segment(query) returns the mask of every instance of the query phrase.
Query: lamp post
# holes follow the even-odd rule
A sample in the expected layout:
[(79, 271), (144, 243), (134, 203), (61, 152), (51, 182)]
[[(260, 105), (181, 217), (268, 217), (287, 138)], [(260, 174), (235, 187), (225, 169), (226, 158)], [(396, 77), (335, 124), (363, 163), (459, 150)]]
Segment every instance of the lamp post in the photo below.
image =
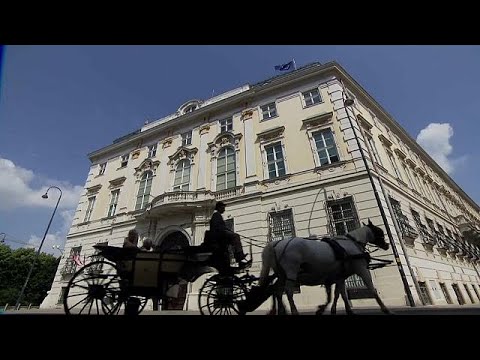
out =
[(22, 299), (25, 290), (36, 262), (39, 256), (42, 247), (49, 229), (56, 211), (62, 196), (62, 192), (60, 188), (55, 186), (52, 186), (47, 189), (45, 194), (41, 196), (43, 197), (41, 198), (47, 199), (48, 197), (48, 191), (52, 188), (54, 188), (60, 191), (60, 195), (57, 201), (56, 205), (49, 222), (45, 232), (42, 240), (35, 256), (31, 266), (25, 282), (22, 288), (19, 296), (16, 303), (15, 308), (16, 309), (18, 309)]
[(1, 238), (0, 243), (5, 243), (6, 234), (2, 232), (1, 234), (0, 232), (0, 236)]
[[(347, 108), (354, 105), (354, 100), (350, 98), (346, 92), (343, 81), (339, 80), (342, 86), (342, 98), (348, 120), (358, 147), (362, 159), (375, 196), (375, 198), (389, 238), (396, 263), (399, 270), (400, 274), (409, 303), (411, 307), (415, 307), (415, 302), (408, 283), (402, 264), (401, 265), (399, 254), (388, 223), (384, 209), (382, 204), (368, 164), (361, 144)], [(385, 200), (388, 206), (388, 200), (384, 191)]]
[(63, 251), (60, 247), (59, 245), (52, 245), (52, 248), (60, 251), (63, 257), (64, 252)]

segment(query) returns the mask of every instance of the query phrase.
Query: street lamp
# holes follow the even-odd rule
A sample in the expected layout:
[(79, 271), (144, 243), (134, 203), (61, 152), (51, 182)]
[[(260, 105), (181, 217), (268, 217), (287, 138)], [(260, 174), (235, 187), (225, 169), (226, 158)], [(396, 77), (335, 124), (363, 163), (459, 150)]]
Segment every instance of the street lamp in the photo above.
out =
[(42, 240), (35, 256), (31, 266), (25, 282), (22, 288), (19, 296), (16, 303), (15, 308), (16, 310), (20, 304), (25, 290), (36, 262), (38, 258), (45, 239), (51, 224), (59, 203), (62, 196), (62, 192), (60, 188), (55, 186), (52, 186), (47, 189), (45, 194), (41, 196), (43, 197), (41, 198), (47, 199), (48, 197), (48, 191), (52, 188), (54, 188), (60, 191), (60, 195), (57, 201), (56, 205), (49, 222), (45, 232)]
[(5, 243), (6, 234), (2, 232), (1, 234), (0, 232), (0, 237), (3, 236), (1, 240), (0, 239), (0, 243)]
[[(354, 99), (349, 97), (344, 86), (343, 81), (339, 80), (342, 86), (342, 98), (346, 114), (355, 139), (372, 187), (378, 207), (386, 229), (391, 245), (394, 256), (404, 287), (410, 306), (414, 307), (415, 303), (402, 265), (400, 261), (399, 254), (388, 223), (384, 209), (382, 204), (367, 161), (362, 147), (356, 131), (350, 116), (348, 107), (352, 107), (354, 104)], [(382, 186), (380, 175), (378, 178), (388, 207), (389, 202)], [(408, 259), (405, 253), (405, 257)]]
[(63, 257), (64, 252), (63, 251), (60, 247), (59, 245), (52, 245), (52, 248), (55, 249), (59, 250), (61, 253)]

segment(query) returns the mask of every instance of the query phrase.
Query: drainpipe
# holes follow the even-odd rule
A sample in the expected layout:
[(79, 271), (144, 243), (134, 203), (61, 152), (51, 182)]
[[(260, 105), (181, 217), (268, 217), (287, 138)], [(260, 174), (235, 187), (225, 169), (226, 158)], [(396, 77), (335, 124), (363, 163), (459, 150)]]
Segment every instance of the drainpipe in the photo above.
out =
[[(369, 167), (362, 147), (352, 122), (349, 112), (347, 108), (353, 105), (353, 99), (348, 98), (346, 94), (345, 87), (342, 80), (340, 80), (343, 89), (342, 94), (342, 98), (347, 117), (357, 144), (362, 159), (367, 172), (368, 177), (372, 187), (378, 207), (386, 229), (391, 245), (394, 256), (401, 278), (408, 301), (411, 307), (415, 307), (415, 302), (407, 281), (405, 273), (399, 257), (399, 254), (388, 223), (385, 212), (383, 207)], [(390, 205), (381, 181), (379, 176), (377, 176), (386, 201), (391, 213), (391, 205)], [(400, 239), (400, 243), (402, 246), (402, 242)], [(406, 253), (405, 256), (407, 259)]]

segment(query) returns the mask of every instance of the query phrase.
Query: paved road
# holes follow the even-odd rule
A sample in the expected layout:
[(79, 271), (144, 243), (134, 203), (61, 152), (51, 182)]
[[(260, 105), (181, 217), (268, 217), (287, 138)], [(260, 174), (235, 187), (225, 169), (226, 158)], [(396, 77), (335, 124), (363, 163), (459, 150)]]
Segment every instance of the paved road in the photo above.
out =
[[(458, 306), (453, 305), (449, 306), (423, 306), (414, 308), (404, 307), (391, 308), (396, 315), (480, 315), (480, 304), (475, 305), (470, 305)], [(32, 309), (30, 310), (23, 310), (15, 311), (11, 310), (1, 313), (3, 315), (65, 315), (62, 309), (45, 310), (41, 309)], [(141, 315), (201, 315), (196, 311), (161, 311), (157, 312), (151, 311), (144, 311)], [(370, 308), (357, 308), (355, 310), (356, 314), (361, 315), (384, 315), (379, 309), (374, 307)], [(315, 310), (301, 310), (301, 315), (315, 315)], [(267, 311), (263, 310), (264, 311), (256, 311), (248, 315), (265, 315)], [(344, 310), (339, 309), (337, 313), (340, 315), (345, 315)], [(324, 315), (329, 315), (328, 310)]]

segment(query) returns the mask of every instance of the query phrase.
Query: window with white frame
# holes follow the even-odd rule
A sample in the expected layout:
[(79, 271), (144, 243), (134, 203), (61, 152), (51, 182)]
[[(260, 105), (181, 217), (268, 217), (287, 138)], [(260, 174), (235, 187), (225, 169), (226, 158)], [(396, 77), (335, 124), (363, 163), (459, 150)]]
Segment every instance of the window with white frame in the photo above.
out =
[(230, 116), (229, 118), (223, 119), (219, 121), (220, 127), (220, 131), (221, 133), (225, 132), (229, 132), (233, 130), (233, 120)]
[(275, 102), (273, 102), (262, 106), (261, 105), (262, 115), (262, 119), (264, 120), (273, 118), (277, 116), (277, 111)]
[(295, 236), (295, 230), (293, 218), (293, 214), (291, 209), (290, 209), (269, 213), (269, 241), (273, 241), (280, 240), (293, 237)]
[(411, 177), (410, 172), (407, 166), (408, 165), (402, 164), (403, 168), (407, 178), (409, 184), (411, 189), (416, 189)]
[(111, 192), (111, 199), (108, 212), (108, 217), (111, 217), (115, 215), (120, 190), (118, 189)]
[(403, 179), (400, 171), (397, 165), (396, 160), (393, 154), (389, 151), (387, 151), (387, 154), (390, 161), (392, 167), (395, 173), (397, 178), (403, 181)]
[(236, 186), (236, 167), (235, 150), (230, 147), (225, 147), (220, 150), (218, 155), (217, 162), (217, 182), (216, 187), (217, 191), (232, 188)]
[(352, 196), (337, 200), (332, 200), (327, 202), (327, 207), (329, 214), (331, 227), (334, 234), (337, 235), (343, 235), (359, 227), (359, 222), (357, 214), (354, 205)]
[(156, 156), (157, 146), (157, 144), (155, 144), (148, 147), (148, 157), (151, 158)]
[(314, 88), (316, 89), (309, 90), (302, 93), (306, 108), (307, 107), (312, 106), (316, 104), (321, 103), (322, 101), (319, 90), (318, 88)]
[(182, 146), (191, 145), (192, 141), (192, 131), (189, 131), (182, 134), (181, 133), (182, 141)]
[(269, 179), (271, 179), (283, 176), (286, 174), (286, 170), (285, 165), (282, 145), (280, 141), (271, 145), (265, 146), (265, 150), (267, 162), (267, 167), (268, 171)]
[(106, 162), (99, 165), (99, 171), (98, 175), (103, 175), (105, 172), (107, 163)]
[(88, 202), (87, 209), (85, 215), (84, 222), (85, 222), (89, 221), (95, 204), (96, 198), (97, 197), (93, 196), (88, 198)]
[(191, 165), (189, 160), (185, 159), (179, 162), (176, 167), (175, 174), (174, 182), (173, 191), (189, 191), (190, 177)]
[(382, 166), (383, 166), (382, 161), (381, 163), (381, 158), (378, 152), (376, 145), (372, 136), (366, 135), (366, 138), (369, 146), (371, 150), (375, 161)]
[(325, 129), (320, 131), (314, 132), (312, 135), (315, 141), (318, 156), (320, 165), (326, 165), (334, 163), (339, 161), (339, 157), (338, 152), (336, 147), (331, 129)]
[(145, 208), (149, 201), (150, 194), (153, 176), (153, 173), (150, 171), (146, 171), (142, 176), (139, 186), (139, 188), (136, 201), (135, 210), (139, 210)]
[(126, 154), (126, 155), (121, 156), (121, 166), (119, 167), (126, 167), (128, 165), (129, 155), (130, 154)]

